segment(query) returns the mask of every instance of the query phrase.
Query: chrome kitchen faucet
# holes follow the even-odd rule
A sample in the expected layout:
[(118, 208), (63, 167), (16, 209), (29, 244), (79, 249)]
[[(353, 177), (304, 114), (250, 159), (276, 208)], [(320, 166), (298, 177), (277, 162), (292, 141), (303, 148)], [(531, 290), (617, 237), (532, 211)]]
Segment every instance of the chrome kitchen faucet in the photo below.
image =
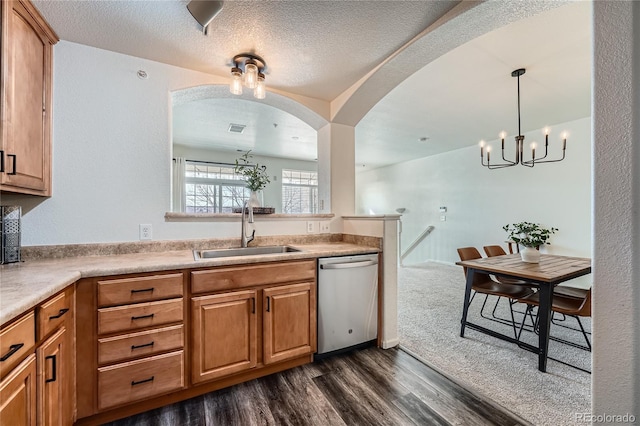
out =
[[(242, 212), (241, 237), (241, 247), (246, 248), (249, 242), (253, 241), (255, 236), (255, 228), (251, 235), (249, 236), (246, 235), (246, 223), (254, 223), (253, 212), (253, 207), (249, 205), (249, 201), (245, 201)], [(248, 216), (247, 220), (245, 220), (245, 213), (246, 211)]]

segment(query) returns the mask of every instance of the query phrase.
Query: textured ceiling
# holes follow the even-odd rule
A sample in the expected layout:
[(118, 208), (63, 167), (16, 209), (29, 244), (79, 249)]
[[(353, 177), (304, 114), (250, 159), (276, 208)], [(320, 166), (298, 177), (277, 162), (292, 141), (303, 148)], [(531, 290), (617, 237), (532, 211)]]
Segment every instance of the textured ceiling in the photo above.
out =
[[(226, 1), (220, 14), (213, 20), (207, 37), (186, 9), (187, 1), (35, 1), (61, 39), (227, 77), (232, 56), (248, 50), (262, 56), (268, 62), (267, 87), (329, 101), (333, 100), (411, 39), (453, 7), (457, 2), (443, 1)], [(412, 75), (381, 100), (356, 127), (356, 161), (360, 171), (476, 144), (479, 139), (493, 139), (501, 129), (513, 134), (517, 125), (515, 79), (509, 76), (513, 69), (525, 67), (528, 72), (521, 78), (523, 131), (587, 116), (590, 112), (591, 34), (590, 2), (575, 2), (508, 25), (475, 39), (444, 55)], [(182, 105), (174, 111), (174, 138), (179, 142), (191, 141), (199, 146), (221, 140), (221, 149), (233, 149), (233, 136), (241, 148), (253, 147), (255, 153), (313, 159), (315, 154), (308, 141), (313, 133), (306, 124), (284, 112), (259, 103), (231, 99), (195, 101), (192, 105)], [(231, 122), (249, 125), (244, 135), (229, 135), (225, 130)], [(265, 143), (258, 147), (256, 133)], [(517, 6), (505, 1), (504, 8)]]
[(200, 27), (186, 8), (188, 1), (75, 1), (39, 0), (34, 2), (61, 39), (222, 76), (229, 76), (233, 56), (243, 52), (259, 54), (267, 63), (266, 82), (268, 86), (297, 94), (330, 101), (346, 90), (360, 78), (455, 5), (456, 1), (227, 1), (209, 26), (208, 36), (203, 35)]

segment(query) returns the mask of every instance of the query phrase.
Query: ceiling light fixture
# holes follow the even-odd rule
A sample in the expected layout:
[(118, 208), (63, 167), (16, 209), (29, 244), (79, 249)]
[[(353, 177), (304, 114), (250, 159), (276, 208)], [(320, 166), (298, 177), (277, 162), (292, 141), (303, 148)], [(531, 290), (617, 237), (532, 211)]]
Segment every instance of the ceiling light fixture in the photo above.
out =
[(237, 95), (241, 95), (243, 86), (253, 90), (254, 97), (258, 99), (264, 99), (266, 95), (265, 76), (266, 62), (260, 57), (256, 55), (248, 53), (237, 54), (233, 59), (234, 65), (231, 69), (232, 81), (230, 85), (230, 93)]
[(548, 141), (549, 129), (545, 128), (543, 132), (545, 136), (545, 149), (544, 156), (535, 158), (537, 145), (535, 141), (530, 145), (531, 151), (531, 160), (524, 161), (523, 149), (525, 136), (522, 134), (520, 125), (521, 121), (520, 114), (520, 77), (527, 71), (523, 68), (514, 70), (511, 74), (512, 77), (517, 77), (517, 91), (518, 113), (518, 134), (515, 138), (515, 161), (507, 160), (504, 155), (504, 141), (506, 136), (506, 132), (501, 132), (500, 136), (502, 148), (502, 159), (505, 163), (495, 164), (490, 164), (490, 158), (491, 146), (486, 146), (487, 156), (487, 160), (485, 164), (484, 158), (485, 142), (480, 140), (481, 164), (489, 169), (496, 169), (514, 166), (519, 164), (528, 167), (532, 167), (536, 164), (562, 161), (565, 157), (567, 134), (565, 131), (561, 136), (563, 140), (562, 155), (561, 159), (551, 160), (545, 160), (548, 153)]

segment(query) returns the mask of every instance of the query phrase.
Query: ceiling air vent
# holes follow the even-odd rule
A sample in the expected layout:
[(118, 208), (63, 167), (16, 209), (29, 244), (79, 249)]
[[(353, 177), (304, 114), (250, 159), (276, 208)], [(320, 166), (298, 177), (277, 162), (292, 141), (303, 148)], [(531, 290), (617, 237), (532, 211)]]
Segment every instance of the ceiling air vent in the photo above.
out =
[(240, 134), (243, 133), (244, 129), (245, 129), (246, 125), (238, 124), (234, 124), (232, 123), (229, 125), (228, 132), (232, 133), (236, 133)]

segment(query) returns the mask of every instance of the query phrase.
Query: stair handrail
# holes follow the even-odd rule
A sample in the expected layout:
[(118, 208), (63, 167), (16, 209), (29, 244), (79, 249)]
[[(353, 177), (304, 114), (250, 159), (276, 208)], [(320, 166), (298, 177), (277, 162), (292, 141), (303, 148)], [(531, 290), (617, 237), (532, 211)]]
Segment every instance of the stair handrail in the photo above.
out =
[(402, 266), (402, 262), (407, 255), (413, 250), (414, 250), (416, 246), (426, 238), (435, 228), (433, 225), (430, 225), (417, 237), (401, 255), (400, 258), (400, 263)]

